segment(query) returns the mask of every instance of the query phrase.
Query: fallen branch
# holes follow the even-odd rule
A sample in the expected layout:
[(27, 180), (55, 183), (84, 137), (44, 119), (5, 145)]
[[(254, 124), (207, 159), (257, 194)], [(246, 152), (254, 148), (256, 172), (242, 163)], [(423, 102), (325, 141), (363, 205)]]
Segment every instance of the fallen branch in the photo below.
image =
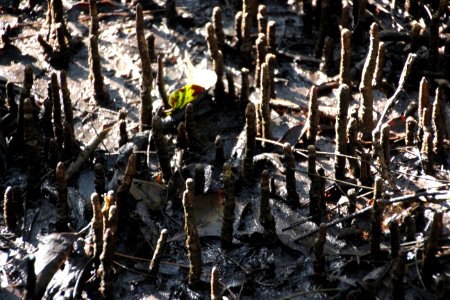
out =
[[(401, 42), (410, 43), (413, 39), (413, 35), (409, 32), (400, 32), (396, 30), (383, 30), (379, 32), (380, 39), (381, 41), (388, 42)], [(418, 36), (418, 43), (421, 45), (428, 45), (430, 37), (430, 33), (423, 33)], [(445, 42), (446, 38), (445, 35), (440, 34), (439, 37), (439, 45), (442, 46), (446, 43)]]
[(91, 139), (91, 140), (84, 150), (79, 154), (77, 158), (67, 169), (65, 173), (65, 180), (68, 181), (80, 170), (83, 165), (91, 156), (100, 143), (104, 140), (109, 132), (113, 126), (104, 127), (98, 135)]
[[(400, 202), (404, 202), (417, 200), (420, 197), (430, 197), (448, 194), (448, 191), (438, 191), (430, 192), (424, 191), (426, 192), (421, 192), (409, 195), (402, 196), (390, 199), (391, 200), (384, 200), (381, 202), (385, 205), (388, 205)], [(326, 228), (334, 226), (338, 224), (355, 218), (368, 212), (372, 209), (372, 205), (364, 208), (359, 211), (341, 218), (335, 220), (325, 224)], [(318, 228), (310, 232), (300, 236), (293, 241), (297, 243), (302, 240), (311, 236), (319, 232), (319, 228)]]
[(404, 87), (406, 81), (411, 71), (413, 63), (415, 60), (417, 56), (416, 54), (410, 53), (407, 58), (401, 74), (399, 79), (399, 83), (397, 88), (393, 95), (388, 99), (387, 104), (384, 110), (381, 115), (376, 127), (375, 127), (373, 136), (376, 136), (377, 133), (379, 133), (384, 119), (392, 109), (398, 100), (398, 98), (400, 94)]
[(309, 291), (304, 291), (288, 295), (288, 296), (279, 299), (281, 300), (286, 299), (290, 299), (302, 296), (306, 296), (306, 295), (322, 293), (341, 292), (343, 291), (343, 289), (337, 288), (326, 288), (322, 289), (318, 289)]

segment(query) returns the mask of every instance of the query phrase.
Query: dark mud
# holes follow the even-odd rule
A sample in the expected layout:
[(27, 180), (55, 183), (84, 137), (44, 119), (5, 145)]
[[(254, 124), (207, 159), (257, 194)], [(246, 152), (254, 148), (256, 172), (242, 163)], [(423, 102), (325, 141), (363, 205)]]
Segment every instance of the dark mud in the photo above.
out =
[[(175, 14), (168, 1), (98, 1), (100, 63), (109, 102), (101, 103), (95, 100), (89, 60), (91, 21), (88, 2), (62, 1), (65, 25), (71, 37), (67, 52), (60, 53), (61, 45), (50, 33), (47, 1), (9, 1), (0, 2), (2, 37), (0, 47), (0, 192), (5, 195), (0, 230), (1, 299), (67, 298), (172, 299), (226, 297), (230, 299), (279, 298), (310, 299), (448, 299), (449, 193), (449, 51), (449, 5), (444, 1), (421, 1), (417, 8), (412, 1), (347, 1), (350, 17), (345, 25), (345, 9), (331, 1), (243, 1), (265, 3), (267, 20), (276, 22), (276, 44), (264, 50), (276, 53), (275, 77), (269, 88), (277, 94), (264, 99), (266, 90), (255, 85), (257, 20), (255, 13), (249, 36), (252, 48), (246, 56), (234, 29), (235, 14), (243, 9), (242, 1), (176, 1)], [(163, 134), (140, 130), (141, 60), (136, 39), (136, 6), (142, 4), (145, 35), (154, 35), (154, 52), (162, 57), (164, 83), (169, 94), (191, 82), (206, 88), (191, 105), (167, 116), (156, 82), (157, 60), (150, 55), (153, 80), (152, 115), (161, 117)], [(374, 126), (388, 123), (387, 138), (368, 140), (355, 107), (365, 107), (365, 62), (373, 41), (369, 33), (372, 22), (378, 23), (379, 38), (385, 47), (385, 60), (377, 81), (370, 80)], [(60, 97), (48, 91), (52, 73), (58, 74), (64, 67), (73, 111), (73, 143), (49, 151), (58, 141), (54, 106), (50, 110), (50, 141), (45, 110), (46, 102)], [(345, 127), (354, 117), (358, 125), (353, 146), (349, 131), (345, 137), (346, 159), (343, 176), (335, 174), (336, 120), (341, 114), (341, 82), (348, 82), (350, 92)], [(216, 88), (217, 56), (207, 44), (205, 23), (212, 22), (213, 7), (221, 7), (224, 41), (219, 47), (224, 57), (223, 92)], [(34, 100), (33, 110), (21, 118), (34, 121), (36, 133), (23, 128), (11, 105), (7, 105), (7, 82), (14, 83), (15, 104), (27, 88), (23, 72), (28, 65), (34, 75), (29, 97)], [(347, 81), (339, 77), (341, 53), (340, 25), (352, 31), (351, 60)], [(430, 122), (424, 123), (421, 83), (423, 76), (428, 82)], [(412, 141), (405, 141), (408, 116), (413, 117), (417, 124)], [(38, 35), (45, 37), (58, 55), (51, 57), (38, 42)], [(249, 69), (249, 96), (244, 91), (241, 78), (243, 66)], [(221, 237), (227, 218), (234, 230), (230, 242)], [(91, 195), (109, 193), (100, 199), (101, 212), (91, 205)], [(250, 121), (246, 108), (249, 101), (256, 105), (256, 121)], [(327, 18), (320, 18), (321, 5), (309, 7), (310, 3), (329, 3)], [(401, 74), (410, 52), (416, 54), (408, 74)], [(224, 217), (229, 198), (236, 202), (232, 217)], [(160, 266), (149, 268), (157, 248), (161, 249)], [(213, 266), (218, 270), (214, 297), (210, 287)], [(161, 230), (167, 229), (167, 243), (157, 245)], [(185, 190), (188, 177), (194, 179), (196, 192)], [(30, 144), (41, 154), (40, 161), (30, 155)], [(60, 160), (66, 176), (54, 174)], [(200, 274), (191, 266), (200, 255)], [(317, 158), (312, 157), (308, 144), (315, 144)], [(254, 142), (248, 126), (253, 122), (256, 138)], [(358, 160), (361, 172), (356, 172), (351, 158)], [(264, 170), (269, 170), (269, 180), (260, 181)], [(235, 91), (231, 92), (226, 79), (233, 79)], [(310, 103), (317, 92), (317, 109)], [(66, 142), (71, 130), (63, 126)], [(271, 122), (269, 134), (264, 124), (268, 118)], [(164, 157), (168, 158), (168, 168), (163, 169)], [(63, 104), (62, 120), (68, 120)], [(269, 198), (269, 210), (265, 205), (260, 202)], [(291, 155), (284, 143), (293, 147)], [(431, 144), (424, 148), (428, 135)], [(185, 131), (178, 129), (184, 121)]]

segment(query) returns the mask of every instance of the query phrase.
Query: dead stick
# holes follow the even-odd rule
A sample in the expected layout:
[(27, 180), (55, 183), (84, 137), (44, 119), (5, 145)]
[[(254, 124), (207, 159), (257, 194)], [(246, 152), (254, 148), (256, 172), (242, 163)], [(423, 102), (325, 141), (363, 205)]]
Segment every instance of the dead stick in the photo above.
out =
[(389, 98), (386, 106), (375, 128), (373, 136), (375, 136), (376, 133), (380, 132), (381, 126), (383, 123), (383, 121), (386, 116), (392, 109), (395, 105), (402, 90), (409, 75), (412, 68), (413, 63), (417, 56), (416, 54), (410, 53), (408, 56), (404, 66), (401, 74), (400, 77), (398, 86), (394, 94)]
[[(441, 191), (429, 192), (425, 191), (425, 192), (416, 193), (414, 194), (397, 197), (389, 200), (384, 200), (381, 202), (385, 205), (401, 202), (405, 202), (409, 201), (416, 200), (420, 197), (443, 195), (448, 193), (448, 191)], [(325, 224), (326, 228), (334, 226), (338, 224), (355, 218), (370, 211), (372, 209), (372, 205), (364, 208), (359, 211), (354, 213)], [(294, 240), (296, 243), (301, 240), (309, 237), (313, 235), (319, 231), (319, 228), (314, 230), (299, 237)]]
[[(380, 39), (381, 41), (392, 42), (403, 42), (410, 43), (413, 38), (411, 33), (409, 32), (401, 32), (394, 30), (383, 30), (379, 32)], [(423, 45), (428, 45), (428, 44), (430, 37), (429, 33), (423, 33), (425, 34), (421, 34), (418, 38), (420, 44)], [(439, 46), (443, 46), (445, 43), (446, 38), (445, 35), (441, 34), (439, 36)]]
[(77, 158), (67, 169), (65, 173), (65, 180), (68, 181), (72, 178), (72, 176), (78, 172), (83, 165), (89, 158), (98, 146), (106, 137), (109, 132), (112, 128), (114, 126), (109, 126), (111, 127), (104, 128), (98, 135), (91, 139), (91, 140), (83, 151), (79, 154)]

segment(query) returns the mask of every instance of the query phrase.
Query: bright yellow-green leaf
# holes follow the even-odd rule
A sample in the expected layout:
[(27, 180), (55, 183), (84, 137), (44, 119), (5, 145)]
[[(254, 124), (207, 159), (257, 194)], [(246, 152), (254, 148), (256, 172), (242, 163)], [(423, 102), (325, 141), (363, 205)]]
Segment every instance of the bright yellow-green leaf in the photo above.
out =
[(189, 84), (171, 93), (169, 100), (169, 104), (172, 108), (167, 113), (169, 116), (172, 112), (183, 109), (187, 104), (195, 100), (205, 89), (201, 86), (193, 84)]

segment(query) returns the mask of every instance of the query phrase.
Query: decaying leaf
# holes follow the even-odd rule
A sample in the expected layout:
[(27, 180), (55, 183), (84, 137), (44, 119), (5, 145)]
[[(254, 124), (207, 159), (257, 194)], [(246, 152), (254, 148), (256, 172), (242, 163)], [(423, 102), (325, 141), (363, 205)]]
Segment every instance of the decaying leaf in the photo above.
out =
[(56, 233), (43, 237), (38, 247), (38, 250), (35, 254), (36, 259), (35, 264), (35, 270), (37, 278), (36, 285), (36, 299), (40, 299), (44, 294), (48, 284), (55, 274), (64, 263), (71, 252), (73, 248), (73, 243), (78, 237), (78, 233)]
[(159, 211), (165, 205), (166, 199), (167, 188), (165, 186), (158, 183), (136, 179), (134, 179), (130, 188), (130, 193), (136, 201), (143, 201), (151, 211)]
[[(224, 198), (222, 191), (217, 191), (208, 193), (194, 197), (193, 205), (193, 209), (195, 219), (197, 223), (197, 227), (198, 233), (200, 237), (220, 237), (221, 231), (222, 222), (223, 214), (223, 204)], [(182, 239), (184, 237), (184, 233), (180, 233), (171, 238), (170, 241)]]

